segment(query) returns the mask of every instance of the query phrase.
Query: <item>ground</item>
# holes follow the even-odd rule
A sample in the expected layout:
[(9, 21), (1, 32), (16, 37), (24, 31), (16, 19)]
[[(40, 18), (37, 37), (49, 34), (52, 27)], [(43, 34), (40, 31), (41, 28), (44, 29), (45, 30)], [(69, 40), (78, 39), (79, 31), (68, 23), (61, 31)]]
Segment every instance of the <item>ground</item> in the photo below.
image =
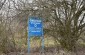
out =
[[(38, 49), (31, 49), (31, 52), (28, 54), (27, 50), (19, 52), (11, 52), (7, 54), (1, 54), (4, 55), (85, 55), (85, 49), (84, 48), (82, 49), (77, 50), (77, 52), (75, 53), (67, 52), (63, 51), (63, 49), (58, 50), (57, 48), (45, 48), (43, 53), (42, 50)], [(37, 50), (37, 51), (36, 52), (36, 50)]]

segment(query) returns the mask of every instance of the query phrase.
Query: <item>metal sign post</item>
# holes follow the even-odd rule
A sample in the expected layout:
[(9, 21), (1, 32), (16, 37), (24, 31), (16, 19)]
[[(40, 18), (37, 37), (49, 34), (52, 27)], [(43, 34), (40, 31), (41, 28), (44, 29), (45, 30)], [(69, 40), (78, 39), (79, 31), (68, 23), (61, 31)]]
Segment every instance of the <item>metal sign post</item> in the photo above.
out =
[(42, 41), (42, 49), (44, 49), (44, 41), (43, 28), (43, 24), (42, 19), (41, 19), (37, 17), (29, 17), (28, 22), (28, 53), (30, 53), (30, 38), (34, 36), (37, 37), (41, 37)]
[(30, 53), (30, 35), (28, 38), (28, 53)]

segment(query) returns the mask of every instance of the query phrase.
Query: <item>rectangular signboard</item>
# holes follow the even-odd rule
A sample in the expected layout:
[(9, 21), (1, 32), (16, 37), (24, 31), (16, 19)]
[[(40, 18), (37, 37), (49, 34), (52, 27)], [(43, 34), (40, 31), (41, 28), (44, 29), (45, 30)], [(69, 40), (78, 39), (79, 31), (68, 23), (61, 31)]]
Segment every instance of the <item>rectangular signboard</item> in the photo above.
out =
[(40, 37), (42, 40), (42, 51), (44, 48), (44, 41), (43, 30), (43, 26), (42, 19), (41, 19), (37, 17), (29, 17), (28, 22), (28, 53), (30, 53), (30, 39), (32, 36), (36, 37)]
[(43, 29), (42, 20), (38, 18), (34, 17), (30, 17), (28, 21), (28, 31), (30, 36), (42, 36), (43, 32)]

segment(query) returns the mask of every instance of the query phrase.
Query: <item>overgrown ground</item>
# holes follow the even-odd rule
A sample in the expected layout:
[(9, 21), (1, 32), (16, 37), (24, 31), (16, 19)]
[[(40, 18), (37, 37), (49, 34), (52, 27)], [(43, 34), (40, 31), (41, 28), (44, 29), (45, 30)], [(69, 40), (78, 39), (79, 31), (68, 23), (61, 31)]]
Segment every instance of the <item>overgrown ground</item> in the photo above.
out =
[(11, 51), (5, 54), (3, 53), (0, 54), (1, 55), (85, 55), (85, 43), (81, 41), (79, 41), (77, 46), (75, 47), (77, 48), (75, 53), (71, 52), (73, 53), (65, 51), (63, 48), (61, 48), (60, 44), (57, 42), (55, 45), (54, 39), (51, 37), (45, 37), (45, 44), (44, 42), (45, 46), (44, 51), (42, 51), (41, 44), (41, 39), (39, 38), (33, 38), (35, 37), (31, 38), (31, 43), (30, 41), (31, 47), (31, 52), (28, 54), (28, 46), (26, 42), (26, 39), (24, 38), (15, 38), (16, 42), (15, 40), (16, 44), (14, 49), (13, 50), (15, 51)]
[[(34, 50), (32, 51), (28, 54), (26, 49), (23, 51), (15, 52), (11, 52), (7, 54), (1, 54), (4, 55), (85, 55), (85, 49), (76, 50), (78, 51), (75, 53), (71, 52), (73, 53), (69, 52), (65, 52), (64, 50), (60, 49), (60, 50), (53, 48), (49, 48), (45, 49), (45, 52), (40, 52), (42, 51), (37, 49), (39, 48), (35, 49), (36, 50), (32, 49)], [(58, 53), (58, 51), (59, 51), (59, 52)]]

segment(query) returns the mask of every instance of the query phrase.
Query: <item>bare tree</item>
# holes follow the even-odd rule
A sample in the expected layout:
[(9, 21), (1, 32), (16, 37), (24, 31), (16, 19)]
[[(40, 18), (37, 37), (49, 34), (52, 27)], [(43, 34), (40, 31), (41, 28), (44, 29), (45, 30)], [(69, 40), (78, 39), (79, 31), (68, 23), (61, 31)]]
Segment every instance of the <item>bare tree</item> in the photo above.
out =
[(50, 7), (51, 11), (55, 12), (52, 14), (52, 16), (54, 20), (53, 24), (52, 22), (53, 29), (52, 32), (53, 30), (53, 35), (51, 36), (53, 36), (60, 42), (61, 46), (68, 50), (72, 51), (75, 50), (76, 46), (75, 48), (76, 43), (78, 40), (82, 32), (83, 33), (85, 31), (84, 27), (85, 29), (85, 11), (84, 13), (85, 9), (85, 5), (84, 7), (85, 3), (85, 1), (83, 0), (64, 0), (60, 1), (53, 1), (57, 3), (53, 5), (54, 7), (52, 10)]
[[(16, 23), (23, 23), (26, 25), (23, 25), (26, 32), (27, 24), (27, 22), (28, 16), (32, 16), (43, 17), (43, 19), (46, 25), (47, 23), (49, 24), (48, 27), (50, 28), (45, 29), (46, 33), (47, 33), (53, 37), (55, 38), (55, 42), (57, 39), (61, 45), (61, 46), (70, 51), (71, 49), (71, 51), (75, 50), (75, 47), (76, 43), (78, 40), (80, 36), (85, 30), (85, 5), (84, 7), (85, 3), (85, 0), (34, 0), (30, 3), (29, 1), (25, 0), (26, 1), (20, 0), (17, 1), (13, 0), (9, 2), (13, 4), (12, 7), (10, 4), (9, 8), (10, 8), (9, 10), (13, 12), (14, 10), (15, 12), (16, 13), (12, 13), (10, 12), (12, 18), (16, 18), (15, 20), (19, 21)], [(2, 4), (1, 2), (0, 4)]]
[[(60, 42), (61, 46), (68, 50), (72, 50), (71, 51), (75, 49), (75, 47), (76, 43), (80, 36), (85, 30), (84, 27), (85, 29), (85, 8), (84, 4), (85, 6), (85, 1), (83, 0), (34, 0), (36, 1), (32, 0), (34, 1), (31, 3), (30, 3), (26, 1), (17, 1), (20, 2), (16, 7), (16, 5), (13, 6), (19, 11), (26, 13), (26, 12), (29, 13), (30, 16), (35, 16), (42, 17), (46, 18), (43, 20), (48, 21), (49, 21), (50, 25), (48, 25), (52, 28), (46, 29), (49, 31), (46, 33), (51, 33), (50, 35), (54, 37), (54, 38)], [(16, 4), (15, 2), (14, 2), (15, 5)]]
[(0, 10), (1, 10), (3, 6), (6, 1), (7, 0), (0, 0)]

